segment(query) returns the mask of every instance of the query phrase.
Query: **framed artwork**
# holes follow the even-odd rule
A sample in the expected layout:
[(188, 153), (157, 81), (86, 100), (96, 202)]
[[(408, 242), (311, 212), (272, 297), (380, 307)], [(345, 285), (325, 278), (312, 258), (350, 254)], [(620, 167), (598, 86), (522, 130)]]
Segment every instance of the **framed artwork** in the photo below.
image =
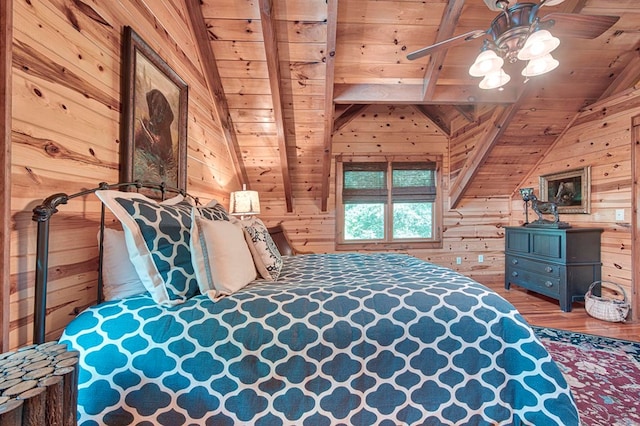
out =
[(562, 214), (590, 214), (590, 166), (582, 168), (540, 176), (540, 193), (543, 201), (552, 201), (556, 203), (558, 207), (558, 212)]
[(188, 86), (131, 27), (125, 26), (123, 37), (122, 82), (121, 157), (120, 179), (124, 182), (140, 181), (156, 183), (164, 183), (168, 186), (186, 190), (187, 176), (187, 118)]

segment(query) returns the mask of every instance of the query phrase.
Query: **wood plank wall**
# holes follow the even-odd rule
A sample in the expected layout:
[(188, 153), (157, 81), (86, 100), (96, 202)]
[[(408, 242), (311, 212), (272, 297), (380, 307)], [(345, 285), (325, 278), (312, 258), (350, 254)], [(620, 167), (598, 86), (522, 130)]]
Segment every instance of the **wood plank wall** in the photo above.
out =
[[(600, 227), (605, 229), (602, 238), (602, 280), (612, 281), (624, 287), (628, 297), (632, 297), (632, 236), (631, 232), (632, 208), (632, 182), (634, 178), (631, 157), (633, 143), (632, 126), (632, 118), (640, 113), (640, 90), (635, 89), (599, 102), (579, 114), (572, 126), (552, 147), (545, 157), (521, 184), (520, 187), (535, 187), (535, 193), (539, 195), (539, 176), (583, 167), (591, 165), (591, 214), (561, 214), (560, 219), (576, 227)], [(523, 203), (518, 194), (513, 196), (511, 225), (518, 225), (524, 222)], [(624, 210), (624, 220), (616, 220), (616, 210)], [(635, 170), (635, 180), (639, 173)]]
[[(152, 2), (99, 0), (89, 2), (60, 0), (14, 2), (13, 67), (13, 122), (12, 126), (10, 303), (9, 346), (14, 348), (31, 341), (32, 327), (35, 238), (36, 224), (31, 219), (31, 211), (43, 198), (57, 192), (70, 194), (92, 187), (103, 181), (113, 183), (118, 181), (119, 148), (121, 39), (123, 26), (130, 25), (189, 84), (188, 133), (188, 191), (208, 202), (212, 197), (228, 203), (228, 193), (239, 188), (223, 135), (215, 116), (183, 3), (166, 0), (156, 0)], [(97, 246), (96, 241), (99, 205), (92, 196), (84, 200), (74, 200), (61, 207), (52, 224), (49, 293), (47, 317), (47, 337), (56, 338), (77, 309), (90, 303), (95, 296)]]
[[(509, 223), (509, 197), (463, 199), (458, 208), (454, 210), (447, 209), (450, 165), (448, 138), (422, 114), (410, 106), (395, 106), (371, 105), (333, 135), (333, 155), (408, 155), (441, 155), (443, 159), (442, 177), (445, 205), (442, 249), (420, 250), (404, 250), (409, 254), (454, 269), (485, 283), (501, 281), (503, 272), (503, 227)], [(319, 200), (295, 200), (293, 213), (287, 214), (283, 200), (267, 200), (260, 217), (268, 224), (282, 222), (294, 244), (298, 249), (316, 252), (335, 252), (334, 240), (335, 230), (335, 163), (332, 169), (332, 178), (328, 212), (320, 211)], [(484, 263), (478, 263), (478, 254), (484, 255)], [(456, 264), (456, 257), (462, 257), (462, 264)]]

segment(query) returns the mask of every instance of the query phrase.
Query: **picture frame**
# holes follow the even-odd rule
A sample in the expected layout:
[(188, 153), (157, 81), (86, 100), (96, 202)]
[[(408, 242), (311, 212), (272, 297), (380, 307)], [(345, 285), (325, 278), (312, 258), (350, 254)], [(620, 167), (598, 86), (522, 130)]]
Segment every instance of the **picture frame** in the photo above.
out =
[(165, 184), (171, 187), (186, 190), (187, 178), (187, 136), (188, 84), (130, 27), (125, 25), (123, 33), (123, 43), (121, 96), (122, 106), (120, 164), (120, 181), (125, 182), (139, 181)]
[(561, 214), (590, 214), (591, 204), (591, 196), (590, 192), (591, 174), (590, 165), (582, 168), (540, 176), (540, 193), (542, 201), (552, 201), (557, 203), (558, 212)]

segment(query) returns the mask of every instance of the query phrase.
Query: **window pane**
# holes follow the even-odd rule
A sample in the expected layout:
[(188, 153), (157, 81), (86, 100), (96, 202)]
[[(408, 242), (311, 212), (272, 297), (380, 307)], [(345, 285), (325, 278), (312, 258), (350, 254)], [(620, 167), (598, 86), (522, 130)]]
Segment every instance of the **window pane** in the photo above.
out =
[(386, 188), (385, 179), (385, 172), (381, 171), (344, 171), (344, 189), (375, 189)]
[(434, 174), (433, 170), (393, 170), (393, 187), (428, 187), (435, 186), (434, 181)]
[(414, 203), (393, 203), (393, 239), (414, 238), (433, 238), (433, 203), (429, 202), (418, 202)]
[(366, 204), (345, 204), (344, 227), (344, 240), (357, 240), (380, 239), (384, 239), (384, 203), (379, 203), (373, 204), (370, 203)]

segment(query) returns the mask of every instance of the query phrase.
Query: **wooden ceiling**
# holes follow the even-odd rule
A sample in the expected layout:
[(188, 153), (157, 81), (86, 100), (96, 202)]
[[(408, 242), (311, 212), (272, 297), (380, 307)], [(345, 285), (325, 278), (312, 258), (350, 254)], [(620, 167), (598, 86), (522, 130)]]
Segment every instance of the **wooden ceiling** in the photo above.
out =
[(554, 55), (562, 65), (550, 73), (524, 82), (517, 71), (503, 91), (478, 89), (479, 78), (470, 77), (467, 70), (481, 49), (482, 38), (410, 62), (407, 53), (467, 31), (487, 29), (498, 12), (490, 11), (483, 0), (344, 0), (187, 0), (189, 17), (199, 49), (202, 67), (241, 180), (264, 196), (283, 201), (288, 212), (298, 198), (316, 199), (326, 211), (331, 182), (332, 134), (372, 104), (413, 105), (453, 142), (477, 133), (475, 149), (451, 176), (450, 196), (453, 207), (464, 196), (490, 197), (510, 195), (520, 182), (516, 179), (500, 194), (490, 183), (498, 175), (525, 175), (570, 124), (579, 111), (602, 98), (635, 86), (640, 78), (640, 3), (636, 0), (567, 0), (559, 5), (542, 7), (540, 17), (552, 12), (621, 16), (616, 24), (595, 40), (564, 37)]

